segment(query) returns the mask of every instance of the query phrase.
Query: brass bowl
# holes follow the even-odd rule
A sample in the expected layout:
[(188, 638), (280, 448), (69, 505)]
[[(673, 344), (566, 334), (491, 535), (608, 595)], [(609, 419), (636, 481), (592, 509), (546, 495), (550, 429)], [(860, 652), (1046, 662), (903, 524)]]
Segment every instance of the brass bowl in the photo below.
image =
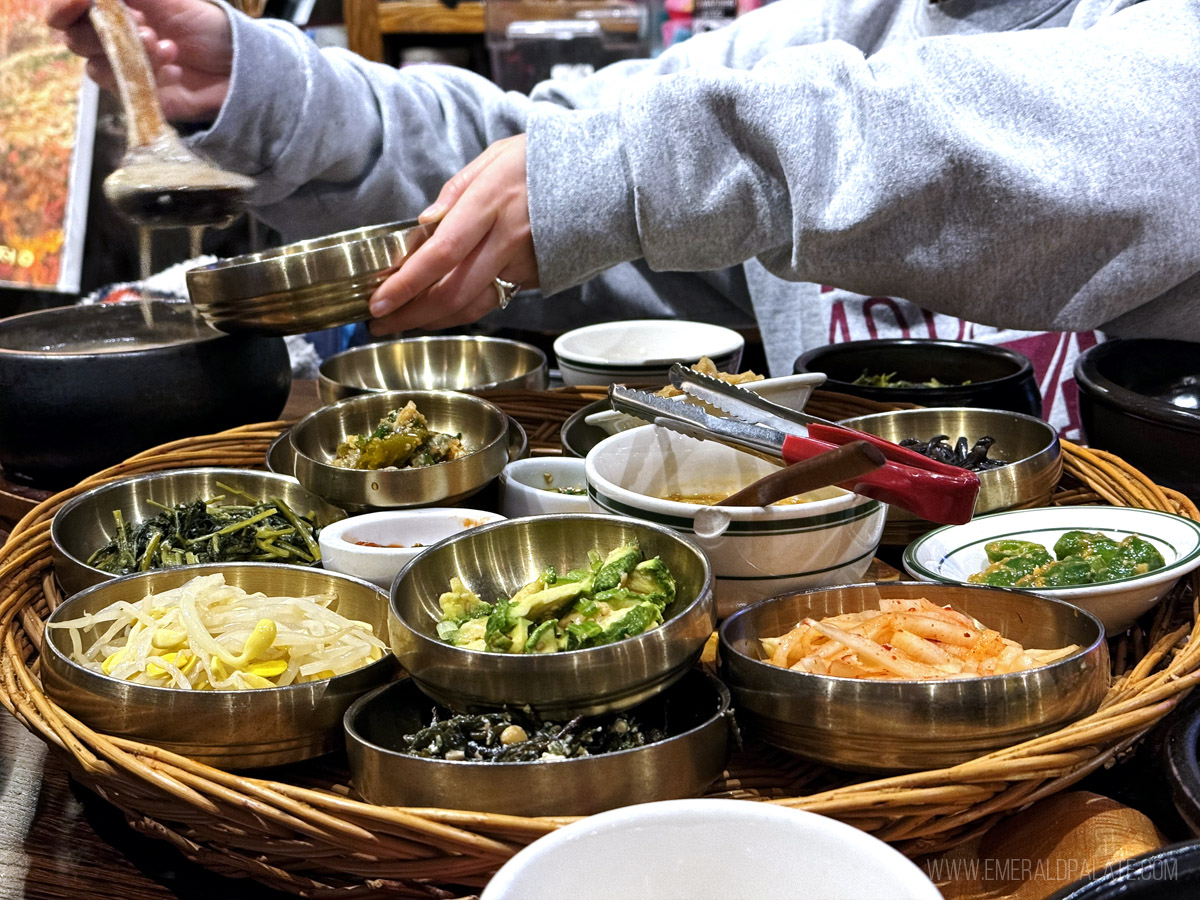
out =
[(189, 566), (137, 574), (95, 585), (64, 602), (48, 617), (41, 659), (42, 684), (49, 699), (97, 731), (149, 743), (220, 768), (241, 769), (295, 762), (339, 749), (343, 744), (342, 715), (356, 698), (393, 678), (396, 663), (390, 654), (357, 670), (333, 678), (275, 688), (235, 691), (198, 691), (136, 684), (101, 674), (69, 659), (71, 643), (67, 630), (52, 627), (54, 623), (70, 620), (120, 601), (136, 602), (147, 594), (172, 589), (199, 575), (222, 572), (229, 584), (278, 596), (302, 596), (334, 589), (338, 597), (335, 608), (348, 617), (370, 623), (376, 635), (384, 635), (387, 602), (385, 592), (361, 580), (323, 570), (270, 563), (243, 563), (223, 565)]
[[(892, 411), (842, 420), (840, 424), (898, 443), (907, 437), (925, 441), (939, 434), (947, 434), (952, 446), (961, 435), (971, 445), (986, 434), (997, 439), (988, 451), (988, 459), (1007, 460), (1009, 465), (978, 472), (980, 488), (974, 511), (975, 515), (1047, 505), (1061, 477), (1063, 463), (1060, 443), (1055, 429), (1045, 421), (1022, 413), (965, 407), (933, 407)], [(940, 526), (893, 505), (889, 509), (882, 541), (886, 545), (903, 545)]]
[(195, 267), (185, 274), (190, 301), (209, 323), (222, 331), (283, 335), (304, 333), (370, 319), (368, 300), (376, 288), (433, 232), (433, 226), (422, 226), (412, 222), (397, 222), (346, 231)]
[(358, 699), (345, 715), (346, 740), (352, 784), (367, 801), (379, 805), (462, 809), (521, 816), (586, 815), (634, 803), (697, 796), (719, 777), (728, 759), (730, 739), (735, 733), (729, 691), (718, 679), (695, 668), (665, 691), (630, 711), (644, 727), (661, 728), (668, 737), (637, 748), (585, 757), (517, 762), (454, 761), (419, 757), (401, 752), (404, 737), (429, 724), (435, 704), (421, 693), (411, 678), (399, 680)]
[(95, 487), (68, 501), (55, 513), (50, 532), (55, 576), (65, 593), (71, 595), (91, 586), (118, 577), (86, 563), (95, 551), (113, 539), (118, 532), (114, 512), (120, 512), (128, 527), (162, 513), (161, 505), (171, 507), (228, 493), (219, 485), (229, 485), (260, 499), (279, 497), (295, 511), (312, 516), (319, 528), (346, 517), (345, 511), (303, 488), (294, 478), (268, 472), (245, 469), (207, 467), (163, 471), (124, 478)]
[[(294, 477), (296, 452), (291, 443), (289, 429), (285, 429), (269, 446), (265, 461), (268, 471)], [(529, 447), (527, 435), (524, 429), (516, 419), (509, 417), (508, 428), (508, 463), (529, 457)]]
[[(487, 524), (456, 534), (430, 547), (400, 571), (392, 585), (390, 605), (390, 642), (397, 659), (423, 692), (442, 705), (461, 711), (527, 704), (548, 718), (563, 714), (593, 715), (631, 707), (658, 693), (683, 676), (697, 660), (716, 623), (712, 570), (705, 555), (693, 542), (668, 528), (618, 516), (574, 514), (520, 518)], [(636, 539), (646, 557), (660, 556), (676, 578), (677, 594), (660, 627), (615, 643), (586, 649), (544, 654), (507, 654), (469, 650), (444, 643), (437, 635), (438, 599), (455, 575), (485, 600), (510, 595), (552, 566), (562, 573), (586, 564), (588, 550), (606, 551)]]
[[(1056, 730), (1096, 710), (1111, 680), (1104, 626), (1094, 615), (1065, 602), (1002, 588), (917, 582), (896, 582), (827, 588), (762, 601), (731, 616), (720, 626), (719, 643), (722, 677), (732, 690), (740, 724), (746, 732), (787, 751), (837, 767), (870, 772), (912, 771), (950, 766)], [(764, 661), (759, 639), (784, 634), (806, 617), (819, 618), (877, 607), (881, 598), (908, 599), (920, 597), (955, 608), (1029, 648), (1051, 649), (1078, 643), (1080, 651), (1044, 666), (1019, 673), (949, 680), (869, 680), (818, 675), (779, 667)]]
[(320, 364), (318, 375), (318, 391), (323, 403), (330, 403), (367, 392), (397, 390), (442, 390), (479, 391), (493, 389), (545, 390), (548, 385), (548, 365), (545, 353), (531, 344), (497, 337), (463, 335), (407, 338), (352, 348), (330, 357)]
[[(506, 466), (509, 456), (509, 417), (495, 405), (474, 395), (448, 391), (396, 391), (365, 394), (349, 398), (311, 413), (290, 429), (290, 440), (295, 452), (295, 475), (303, 486), (329, 501), (353, 513), (381, 509), (453, 504), (483, 489)], [(460, 435), (469, 453), (450, 461), (417, 468), (362, 470), (337, 467), (331, 464), (340, 442), (350, 435), (373, 431), (382, 417), (412, 400), (426, 419), (431, 430)]]

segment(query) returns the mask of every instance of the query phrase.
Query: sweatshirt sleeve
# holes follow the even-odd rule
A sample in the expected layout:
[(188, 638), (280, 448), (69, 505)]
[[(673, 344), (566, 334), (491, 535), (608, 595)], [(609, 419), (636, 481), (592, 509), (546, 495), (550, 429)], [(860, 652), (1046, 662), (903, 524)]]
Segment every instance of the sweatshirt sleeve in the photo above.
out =
[(748, 69), (694, 68), (631, 85), (617, 104), (573, 114), (535, 109), (528, 122), (530, 207), (543, 291), (550, 294), (623, 260), (642, 257), (655, 270), (711, 269), (756, 258), (781, 278), (837, 285), (863, 294), (902, 296), (938, 311), (1013, 328), (1079, 330), (1117, 323), (1119, 330), (1139, 330), (1138, 309), (1153, 320), (1151, 331), (1200, 340), (1200, 317), (1179, 297), (1196, 296), (1200, 241), (1193, 240), (1200, 204), (1194, 182), (1200, 159), (1200, 0), (1147, 0), (1088, 27), (934, 38), (887, 48), (869, 57), (843, 40), (779, 49)]
[(190, 138), (194, 146), (220, 165), (255, 178), (257, 187), (251, 200), (259, 216), (290, 239), (412, 217), (433, 199), (445, 181), (494, 141), (524, 131), (531, 111), (610, 107), (619, 102), (631, 83), (700, 66), (746, 67), (780, 47), (820, 41), (830, 32), (832, 14), (867, 32), (885, 22), (894, 0), (781, 0), (762, 15), (673, 47), (655, 59), (618, 63), (580, 81), (544, 82), (529, 96), (503, 91), (484, 77), (457, 67), (429, 65), (399, 69), (335, 49), (323, 50), (291, 24), (269, 19), (253, 20), (225, 6), (233, 30), (234, 60), (229, 96), (212, 126)]

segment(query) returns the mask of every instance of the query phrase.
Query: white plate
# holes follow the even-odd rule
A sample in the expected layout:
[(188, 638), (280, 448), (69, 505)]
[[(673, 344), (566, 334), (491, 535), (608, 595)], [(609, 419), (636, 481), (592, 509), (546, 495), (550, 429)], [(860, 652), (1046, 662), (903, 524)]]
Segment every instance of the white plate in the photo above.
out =
[(1065, 506), (1002, 512), (975, 518), (966, 524), (942, 527), (923, 536), (907, 546), (902, 560), (909, 573), (920, 580), (967, 583), (970, 575), (981, 571), (989, 565), (984, 546), (989, 542), (1008, 538), (1037, 542), (1050, 550), (1065, 531), (1077, 530), (1103, 533), (1118, 541), (1135, 533), (1156, 546), (1167, 564), (1144, 575), (1095, 584), (1072, 587), (1039, 588), (1026, 590), (1072, 603), (1098, 615), (1111, 635), (1126, 630), (1136, 618), (1156, 604), (1180, 577), (1200, 566), (1200, 523), (1178, 515), (1144, 509), (1102, 506)]
[(734, 330), (713, 324), (689, 321), (648, 319), (616, 321), (586, 326), (566, 332), (555, 340), (553, 347), (563, 381), (566, 385), (623, 383), (630, 382), (666, 384), (670, 367), (675, 361), (693, 365), (705, 356), (709, 357), (720, 371), (737, 372), (744, 346), (744, 338)]
[(652, 898), (751, 898), (755, 900), (795, 900), (799, 898), (869, 898), (881, 900), (941, 900), (941, 894), (919, 867), (890, 845), (854, 827), (822, 815), (764, 803), (716, 798), (650, 802), (596, 814), (564, 826), (534, 841), (505, 863), (484, 889), (480, 900), (648, 900)]

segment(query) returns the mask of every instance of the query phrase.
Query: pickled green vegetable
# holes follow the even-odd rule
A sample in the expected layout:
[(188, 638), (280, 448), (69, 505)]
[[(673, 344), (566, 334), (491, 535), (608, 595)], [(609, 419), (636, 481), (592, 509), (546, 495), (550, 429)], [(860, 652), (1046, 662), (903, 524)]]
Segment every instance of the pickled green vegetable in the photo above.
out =
[(1070, 531), (1063, 534), (1054, 545), (1053, 555), (1042, 545), (1027, 541), (1007, 539), (990, 542), (984, 548), (990, 564), (980, 572), (970, 575), (968, 580), (973, 583), (1022, 588), (1073, 586), (1105, 582), (1140, 575), (1165, 566), (1165, 560), (1154, 546), (1139, 535), (1130, 535), (1119, 542), (1100, 532)]

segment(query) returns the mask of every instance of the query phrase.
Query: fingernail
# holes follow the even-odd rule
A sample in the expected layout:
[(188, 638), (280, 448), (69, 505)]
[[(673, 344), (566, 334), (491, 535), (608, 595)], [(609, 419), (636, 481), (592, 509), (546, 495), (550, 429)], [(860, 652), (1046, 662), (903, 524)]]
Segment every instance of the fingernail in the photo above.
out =
[(423, 223), (427, 223), (437, 221), (444, 215), (445, 211), (444, 206), (438, 203), (434, 203), (418, 215), (418, 222)]
[(389, 299), (383, 298), (378, 298), (371, 301), (369, 305), (369, 310), (372, 316), (378, 318), (390, 311), (391, 303)]

